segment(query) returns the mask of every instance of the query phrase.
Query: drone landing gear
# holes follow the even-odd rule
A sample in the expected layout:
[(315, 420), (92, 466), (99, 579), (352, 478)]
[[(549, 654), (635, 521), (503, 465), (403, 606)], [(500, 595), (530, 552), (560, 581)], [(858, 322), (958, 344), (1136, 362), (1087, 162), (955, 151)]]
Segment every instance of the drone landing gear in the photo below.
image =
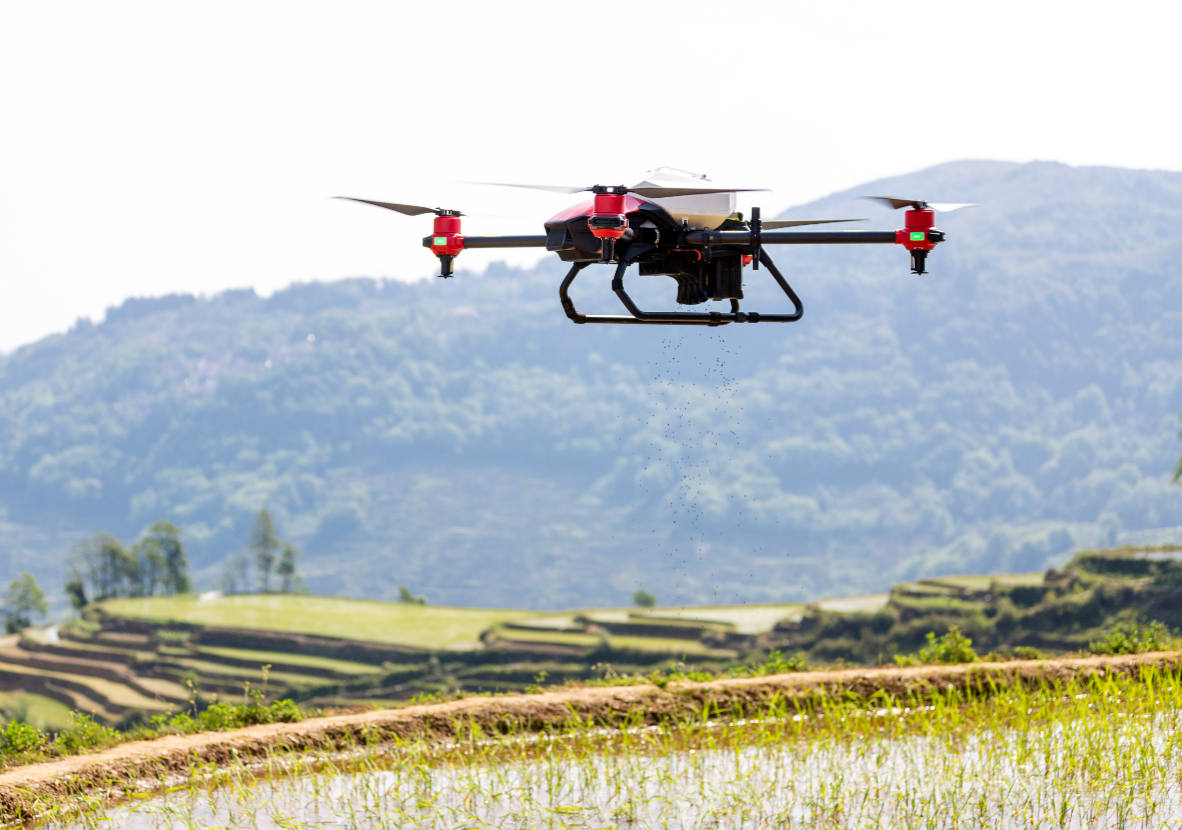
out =
[(569, 296), (568, 289), (581, 270), (591, 264), (585, 262), (575, 263), (561, 285), (559, 291), (560, 300), (568, 317), (577, 324), (595, 323), (604, 324), (720, 326), (733, 323), (778, 322), (782, 323), (795, 322), (803, 316), (803, 307), (799, 298), (780, 272), (766, 251), (759, 249), (758, 262), (766, 266), (794, 306), (792, 314), (765, 314), (739, 311), (739, 300), (731, 299), (731, 312), (647, 312), (640, 309), (624, 289), (623, 278), (630, 262), (621, 257), (611, 286), (631, 316), (615, 315), (586, 315), (578, 312)]
[(560, 301), (568, 317), (577, 324), (593, 323), (608, 324), (643, 324), (644, 321), (630, 316), (610, 315), (588, 315), (577, 312), (572, 301), (569, 296), (568, 289), (581, 270), (585, 268), (592, 263), (580, 262), (574, 264), (562, 283), (559, 290)]

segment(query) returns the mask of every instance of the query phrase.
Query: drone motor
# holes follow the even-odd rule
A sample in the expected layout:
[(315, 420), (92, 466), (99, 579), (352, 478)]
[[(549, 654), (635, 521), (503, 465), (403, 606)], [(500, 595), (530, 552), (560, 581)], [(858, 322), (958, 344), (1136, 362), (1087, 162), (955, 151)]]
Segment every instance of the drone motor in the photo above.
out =
[(434, 221), (431, 242), (431, 251), (439, 258), (441, 270), (440, 277), (448, 278), (454, 275), (453, 266), (455, 257), (464, 250), (463, 237), (461, 231), (461, 214), (457, 211), (438, 211)]
[(905, 214), (904, 229), (896, 231), (896, 243), (901, 245), (911, 253), (911, 273), (921, 275), (927, 273), (925, 269), (927, 254), (946, 238), (944, 232), (935, 227), (935, 211), (947, 212), (976, 205), (969, 203), (929, 203), (925, 201), (895, 197), (863, 197), (889, 205), (892, 209), (909, 208)]
[(588, 227), (594, 237), (600, 241), (601, 250), (600, 261), (606, 263), (612, 262), (615, 257), (615, 242), (624, 237), (629, 229), (625, 196), (628, 188), (621, 186), (596, 187), (592, 190), (595, 194), (592, 211), (587, 221)]

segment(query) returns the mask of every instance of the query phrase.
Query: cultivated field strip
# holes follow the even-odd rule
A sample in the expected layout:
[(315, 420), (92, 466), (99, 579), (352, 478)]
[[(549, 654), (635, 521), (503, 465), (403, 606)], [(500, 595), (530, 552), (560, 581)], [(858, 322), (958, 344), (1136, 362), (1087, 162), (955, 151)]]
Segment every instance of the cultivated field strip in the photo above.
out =
[(9, 819), (36, 813), (48, 802), (88, 796), (100, 800), (132, 789), (142, 792), (152, 781), (165, 782), (207, 768), (231, 766), (280, 754), (324, 753), (410, 742), (426, 748), (467, 735), (525, 734), (561, 730), (614, 729), (731, 720), (777, 713), (792, 722), (793, 713), (813, 713), (826, 702), (857, 702), (857, 711), (869, 711), (883, 701), (917, 704), (925, 700), (982, 700), (1018, 689), (1043, 689), (1105, 677), (1139, 678), (1148, 672), (1177, 671), (1182, 667), (1182, 653), (1063, 660), (802, 673), (698, 683), (670, 683), (666, 689), (649, 686), (568, 689), (540, 694), (466, 698), (454, 702), (248, 728), (231, 732), (176, 736), (117, 747), (100, 753), (15, 769), (0, 775), (0, 808)]

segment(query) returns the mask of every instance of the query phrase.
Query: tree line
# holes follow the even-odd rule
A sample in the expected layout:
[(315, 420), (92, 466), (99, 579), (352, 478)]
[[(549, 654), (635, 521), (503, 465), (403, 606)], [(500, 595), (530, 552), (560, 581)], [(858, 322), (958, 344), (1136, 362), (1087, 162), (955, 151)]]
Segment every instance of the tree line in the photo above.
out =
[[(266, 507), (257, 512), (248, 541), (248, 554), (237, 554), (227, 559), (219, 583), (223, 592), (229, 594), (250, 592), (253, 581), (264, 594), (272, 591), (272, 578), (276, 580), (279, 593), (306, 592), (305, 588), (297, 570), (297, 563), (301, 555), (298, 547), (291, 542), (279, 538), (273, 521)], [(255, 573), (252, 580), (252, 565)]]
[[(70, 578), (64, 588), (73, 606), (79, 610), (91, 603), (111, 598), (169, 596), (191, 592), (193, 587), (188, 571), (189, 563), (181, 537), (182, 529), (164, 520), (150, 525), (136, 542), (126, 545), (107, 531), (98, 532), (84, 540), (74, 549), (68, 560)], [(269, 512), (264, 508), (258, 511), (248, 538), (248, 550), (253, 556), (239, 554), (228, 557), (220, 586), (227, 593), (249, 592), (253, 588), (270, 593), (274, 584), (283, 593), (304, 591), (297, 567), (301, 553), (294, 544), (279, 538)], [(251, 572), (252, 564), (258, 581), (252, 584)]]
[(138, 597), (183, 594), (191, 590), (186, 551), (180, 537), (182, 530), (169, 522), (160, 520), (149, 527), (140, 538), (128, 546), (108, 532), (99, 532), (82, 541), (71, 554), (68, 561), (70, 578), (65, 586), (65, 591), (75, 609), (80, 609), (93, 602), (118, 597)]
[[(188, 571), (188, 557), (181, 539), (182, 529), (162, 519), (149, 526), (136, 541), (127, 545), (108, 532), (100, 531), (85, 539), (76, 546), (67, 558), (68, 578), (63, 590), (78, 612), (93, 602), (122, 597), (170, 596), (192, 592), (193, 586)], [(248, 549), (253, 557), (240, 554), (228, 558), (220, 584), (226, 593), (249, 592), (252, 586), (251, 566), (257, 571), (257, 588), (270, 593), (274, 578), (280, 593), (302, 592), (306, 590), (296, 568), (301, 553), (293, 543), (278, 538), (270, 513), (264, 507), (256, 515), (248, 540)], [(44, 592), (30, 573), (22, 572), (10, 585), (0, 601), (0, 614), (6, 633), (17, 633), (48, 614), (48, 606)]]

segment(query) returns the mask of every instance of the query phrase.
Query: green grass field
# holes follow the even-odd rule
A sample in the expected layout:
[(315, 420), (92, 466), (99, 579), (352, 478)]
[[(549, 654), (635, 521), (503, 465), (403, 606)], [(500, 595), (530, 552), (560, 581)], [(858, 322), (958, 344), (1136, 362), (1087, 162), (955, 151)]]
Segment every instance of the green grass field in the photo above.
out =
[(981, 591), (989, 589), (995, 582), (1001, 586), (1039, 585), (1043, 583), (1044, 571), (1018, 573), (1007, 573), (987, 575), (960, 575), (920, 580), (924, 584)]
[(363, 675), (381, 673), (382, 669), (374, 665), (313, 655), (304, 655), (285, 652), (271, 652), (222, 647), (201, 646), (195, 650), (198, 655), (209, 655), (240, 660), (255, 661), (259, 667), (267, 664), (276, 665), (303, 666), (324, 669), (344, 674)]
[(59, 730), (69, 725), (71, 709), (63, 703), (38, 694), (22, 692), (0, 692), (0, 713), (6, 719), (14, 719), (23, 721), (43, 730)]
[(771, 631), (777, 622), (786, 619), (799, 619), (807, 606), (801, 603), (789, 604), (726, 606), (703, 608), (692, 607), (652, 609), (637, 613), (637, 617), (642, 620), (711, 623), (721, 624), (733, 627), (736, 632), (746, 634), (761, 634)]
[[(710, 649), (700, 641), (674, 638), (619, 635), (610, 635), (610, 642), (614, 648), (673, 655), (686, 654), (698, 655), (710, 653)], [(537, 631), (514, 629), (507, 629), (498, 632), (503, 640), (526, 643), (539, 643), (572, 646), (582, 648), (594, 648), (603, 642), (598, 634)]]
[(474, 649), (480, 646), (479, 636), (482, 631), (509, 619), (526, 619), (536, 615), (516, 609), (471, 609), (290, 594), (225, 596), (203, 601), (191, 596), (108, 600), (101, 605), (110, 614), (125, 618), (296, 633), (388, 643), (426, 649)]
[[(597, 635), (579, 632), (578, 612), (535, 612), (507, 609), (471, 609), (300, 595), (229, 595), (204, 601), (191, 596), (108, 600), (102, 606), (109, 615), (167, 624), (171, 622), (307, 634), (397, 644), (416, 648), (465, 650), (480, 648), (480, 633), (497, 628), (505, 639), (589, 647), (600, 643)], [(588, 610), (583, 619), (613, 623), (675, 622), (723, 625), (745, 635), (769, 632), (780, 619), (801, 617), (803, 604), (775, 604), (769, 605)], [(611, 637), (616, 647), (672, 653), (703, 653), (707, 648), (691, 641), (639, 636)], [(858, 610), (878, 608), (886, 599), (886, 594), (827, 601), (851, 603)], [(340, 663), (322, 658), (310, 658), (321, 662), (307, 664), (345, 671), (355, 670), (356, 664)], [(275, 656), (274, 662), (292, 663), (292, 658)], [(266, 662), (267, 652), (249, 653)], [(515, 625), (512, 630), (501, 628), (506, 622)], [(204, 646), (207, 653), (218, 653)]]
[(850, 613), (872, 613), (886, 606), (891, 595), (885, 593), (833, 598), (820, 601), (816, 604), (821, 610), (833, 612)]
[[(264, 674), (261, 668), (255, 669), (196, 659), (183, 658), (174, 660), (175, 664), (191, 669), (203, 677), (219, 679), (232, 682), (238, 680), (248, 680), (257, 687), (263, 680)], [(272, 683), (290, 686), (317, 686), (332, 682), (320, 676), (304, 675), (291, 672), (268, 670), (267, 676)]]

